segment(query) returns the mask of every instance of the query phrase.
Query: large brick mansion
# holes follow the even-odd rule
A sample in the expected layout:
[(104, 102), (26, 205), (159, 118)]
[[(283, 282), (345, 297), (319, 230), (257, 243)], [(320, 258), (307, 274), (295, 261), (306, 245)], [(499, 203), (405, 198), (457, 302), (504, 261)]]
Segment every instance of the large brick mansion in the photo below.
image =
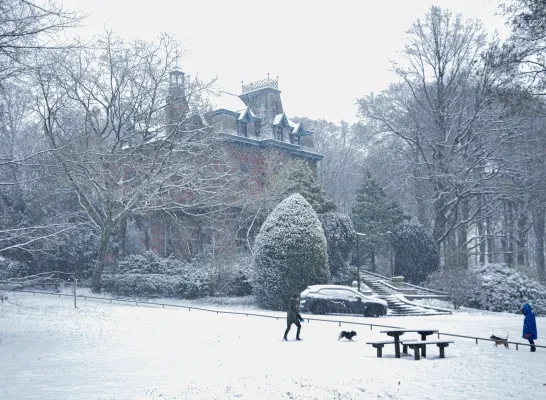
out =
[[(268, 75), (266, 79), (242, 85), (242, 93), (238, 95), (222, 92), (211, 101), (215, 104), (213, 110), (198, 118), (198, 123), (212, 127), (217, 134), (223, 135), (230, 159), (244, 172), (252, 176), (260, 176), (263, 171), (265, 158), (273, 153), (277, 157), (294, 158), (306, 161), (316, 174), (317, 163), (324, 157), (314, 151), (313, 140), (313, 132), (306, 130), (302, 123), (296, 123), (290, 120), (284, 110), (277, 79), (271, 79)], [(219, 249), (236, 247), (235, 234), (226, 234), (225, 231), (235, 230), (224, 223), (223, 234), (209, 222), (196, 219), (186, 224), (184, 232), (177, 230), (176, 235), (163, 223), (154, 222), (148, 226), (148, 246), (160, 255), (167, 256), (174, 253), (182, 257), (190, 257), (201, 252), (206, 246), (215, 246)], [(188, 109), (185, 90), (185, 74), (180, 71), (172, 71), (170, 78), (169, 94), (166, 107), (167, 118), (173, 122), (170, 126), (176, 126), (176, 121), (182, 119), (183, 115)], [(176, 237), (174, 246), (172, 236)]]

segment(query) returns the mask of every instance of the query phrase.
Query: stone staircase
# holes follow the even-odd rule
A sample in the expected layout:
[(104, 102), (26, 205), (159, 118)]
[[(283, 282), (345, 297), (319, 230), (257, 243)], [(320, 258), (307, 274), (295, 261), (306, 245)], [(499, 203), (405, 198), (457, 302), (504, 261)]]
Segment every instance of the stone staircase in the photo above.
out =
[[(371, 289), (374, 295), (388, 302), (388, 315), (393, 316), (417, 316), (442, 315), (451, 314), (450, 310), (416, 304), (407, 299), (406, 296), (414, 298), (446, 298), (446, 295), (423, 288), (413, 286), (409, 287), (396, 288), (390, 284), (390, 278), (367, 272), (361, 272), (361, 281)], [(412, 293), (406, 295), (405, 292)]]

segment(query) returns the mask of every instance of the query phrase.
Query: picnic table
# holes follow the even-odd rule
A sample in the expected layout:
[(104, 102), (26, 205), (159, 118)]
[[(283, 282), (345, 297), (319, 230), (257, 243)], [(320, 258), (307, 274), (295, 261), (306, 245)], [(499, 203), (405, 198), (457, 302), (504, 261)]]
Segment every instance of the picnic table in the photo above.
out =
[[(385, 333), (389, 336), (393, 337), (394, 341), (395, 351), (395, 357), (400, 359), (400, 336), (406, 333), (418, 333), (421, 337), (421, 341), (426, 341), (426, 337), (433, 334), (438, 332), (438, 330), (432, 329), (390, 329), (388, 330), (380, 331), (380, 333)], [(422, 356), (426, 358), (426, 346), (422, 346)]]

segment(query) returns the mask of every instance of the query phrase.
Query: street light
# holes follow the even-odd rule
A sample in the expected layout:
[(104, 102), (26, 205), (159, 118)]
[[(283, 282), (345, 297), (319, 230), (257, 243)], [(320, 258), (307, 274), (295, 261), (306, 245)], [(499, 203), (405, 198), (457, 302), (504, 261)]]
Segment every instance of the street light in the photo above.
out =
[(359, 255), (359, 237), (362, 236), (362, 237), (366, 236), (366, 234), (357, 232), (355, 230), (357, 249), (357, 286), (358, 284), (357, 288), (360, 293), (361, 280), (360, 275), (360, 267), (359, 260), (360, 262)]
[[(394, 254), (392, 241), (390, 247), (391, 257), (391, 261), (390, 259), (391, 265), (391, 277), (394, 277)], [(397, 239), (393, 232), (389, 231), (385, 232), (390, 235), (394, 240), (398, 240)]]

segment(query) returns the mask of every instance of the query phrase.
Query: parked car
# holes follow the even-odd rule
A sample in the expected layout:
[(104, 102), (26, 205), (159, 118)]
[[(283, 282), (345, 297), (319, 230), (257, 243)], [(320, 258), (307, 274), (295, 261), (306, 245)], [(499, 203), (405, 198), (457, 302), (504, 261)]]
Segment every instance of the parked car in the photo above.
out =
[(387, 314), (387, 302), (378, 298), (371, 296), (365, 296), (349, 286), (337, 285), (313, 285), (304, 290), (300, 295), (300, 307), (302, 312), (310, 312), (314, 314), (359, 314), (368, 317), (379, 317)]

